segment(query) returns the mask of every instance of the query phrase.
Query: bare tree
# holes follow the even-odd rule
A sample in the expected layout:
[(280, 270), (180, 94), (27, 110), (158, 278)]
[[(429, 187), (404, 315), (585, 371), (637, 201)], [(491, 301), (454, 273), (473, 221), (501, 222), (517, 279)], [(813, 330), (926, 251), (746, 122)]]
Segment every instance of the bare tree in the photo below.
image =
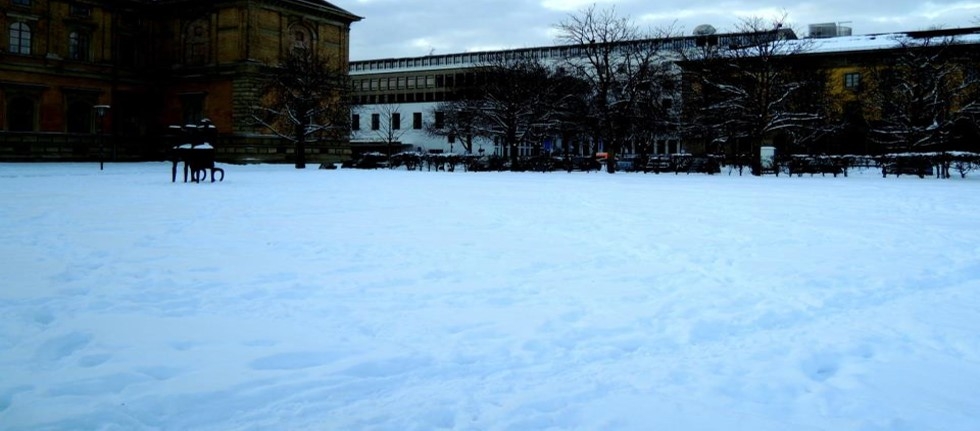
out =
[(426, 123), (425, 128), (426, 133), (432, 136), (444, 137), (450, 140), (459, 139), (462, 147), (467, 154), (471, 154), (473, 150), (473, 143), (475, 139), (485, 134), (479, 123), (480, 119), (480, 110), (481, 100), (467, 97), (454, 100), (441, 102), (434, 106), (430, 112), (430, 118), (441, 117), (442, 121), (438, 124), (431, 122)]
[(454, 113), (456, 127), (463, 127), (466, 132), (473, 131), (472, 135), (493, 138), (502, 144), (505, 155), (509, 156), (513, 170), (518, 168), (519, 145), (540, 141), (544, 137), (556, 114), (552, 108), (556, 92), (555, 70), (544, 65), (540, 60), (527, 56), (518, 55), (510, 58), (497, 58), (477, 70), (478, 81), (470, 92), (472, 99)]
[(387, 156), (390, 159), (393, 153), (395, 144), (400, 144), (401, 138), (406, 132), (407, 128), (403, 127), (403, 119), (400, 110), (400, 105), (392, 104), (377, 105), (377, 112), (372, 113), (370, 129), (374, 137), (378, 141), (385, 143)]
[[(671, 85), (676, 79), (664, 40), (669, 39), (672, 35), (670, 30), (649, 34), (644, 33), (627, 17), (619, 17), (613, 8), (601, 10), (594, 5), (557, 25), (558, 40), (573, 47), (573, 54), (566, 63), (571, 73), (587, 82), (592, 92), (589, 104), (589, 115), (595, 143), (601, 142), (612, 161), (625, 145), (643, 136), (657, 119), (656, 112), (665, 113), (663, 103), (665, 94), (672, 94)], [(607, 171), (615, 173), (616, 163), (607, 163)]]
[(322, 57), (307, 49), (295, 49), (288, 52), (278, 66), (267, 71), (267, 77), (264, 86), (264, 94), (260, 104), (252, 107), (252, 117), (256, 122), (281, 138), (294, 144), (295, 152), (295, 167), (300, 170), (306, 166), (306, 144), (312, 140), (323, 139), (342, 140), (349, 135), (350, 121), (350, 97), (351, 87), (348, 74), (329, 58)]
[[(566, 158), (571, 157), (573, 143), (581, 143), (591, 139), (590, 114), (591, 90), (588, 82), (575, 75), (564, 73), (560, 67), (552, 79), (551, 91), (554, 96), (547, 99), (549, 104), (547, 109), (550, 113), (546, 127), (548, 135), (560, 137), (563, 147), (561, 151)], [(566, 160), (566, 164), (571, 167), (570, 160)]]
[(899, 52), (889, 63), (872, 69), (871, 76), (871, 85), (866, 97), (868, 109), (872, 111), (870, 116), (880, 119), (873, 122), (871, 130), (875, 139), (887, 148), (900, 151), (945, 151), (947, 143), (958, 122), (971, 121), (980, 111), (977, 94), (980, 81), (971, 67), (968, 53), (957, 49), (959, 45), (954, 37), (935, 35), (927, 32), (920, 35), (912, 35), (896, 39)]
[(821, 97), (814, 97), (814, 91), (825, 79), (821, 72), (804, 63), (796, 62), (794, 56), (805, 53), (810, 47), (809, 42), (796, 39), (792, 32), (785, 28), (785, 15), (772, 21), (755, 18), (743, 20), (738, 26), (738, 32), (711, 40), (716, 46), (687, 52), (684, 63), (687, 76), (691, 86), (685, 99), (687, 120), (695, 122), (697, 127), (688, 131), (693, 135), (721, 143), (737, 156), (747, 149), (754, 174), (761, 174), (760, 146), (779, 137), (812, 137), (815, 127), (825, 116)]

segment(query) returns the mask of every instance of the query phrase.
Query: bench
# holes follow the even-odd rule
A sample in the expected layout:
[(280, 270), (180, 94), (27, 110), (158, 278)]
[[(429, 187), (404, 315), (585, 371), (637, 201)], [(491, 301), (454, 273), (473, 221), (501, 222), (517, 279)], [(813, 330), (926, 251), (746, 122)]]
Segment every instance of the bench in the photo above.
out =
[(171, 160), (172, 162), (172, 182), (176, 182), (177, 174), (177, 167), (180, 162), (184, 162), (184, 182), (187, 183), (189, 178), (192, 182), (198, 183), (207, 179), (209, 172), (211, 176), (211, 182), (216, 182), (216, 174), (220, 173), (220, 179), (217, 181), (223, 181), (224, 177), (224, 170), (215, 166), (215, 149), (210, 145), (206, 143), (200, 145), (184, 144), (173, 148)]

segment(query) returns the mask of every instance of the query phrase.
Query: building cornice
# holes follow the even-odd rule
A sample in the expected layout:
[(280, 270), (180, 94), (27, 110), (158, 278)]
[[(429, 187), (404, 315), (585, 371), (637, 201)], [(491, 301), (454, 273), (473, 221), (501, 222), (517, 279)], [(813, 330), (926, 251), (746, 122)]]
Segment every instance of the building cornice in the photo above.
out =
[(241, 4), (278, 6), (323, 18), (333, 19), (344, 23), (348, 25), (354, 22), (362, 20), (363, 18), (325, 1), (309, 0), (215, 0), (204, 2), (197, 0), (145, 0), (149, 4), (169, 12), (178, 10), (182, 11), (208, 9), (223, 5), (239, 3)]

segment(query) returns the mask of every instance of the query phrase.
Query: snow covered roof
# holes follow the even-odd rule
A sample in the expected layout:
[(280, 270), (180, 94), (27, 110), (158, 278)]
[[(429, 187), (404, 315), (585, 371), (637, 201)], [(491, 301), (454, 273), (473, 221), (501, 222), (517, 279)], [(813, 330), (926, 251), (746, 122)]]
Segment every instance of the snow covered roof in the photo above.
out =
[[(980, 27), (886, 33), (826, 38), (799, 38), (789, 29), (779, 30), (783, 36), (778, 39), (780, 44), (779, 50), (787, 53), (800, 54), (823, 54), (861, 52), (899, 48), (904, 43), (929, 41), (935, 44), (948, 40), (962, 44), (980, 44)], [(556, 45), (552, 46), (479, 52), (465, 52), (428, 56), (378, 59), (355, 61), (350, 61), (350, 75), (355, 76), (367, 75), (387, 72), (413, 72), (468, 68), (486, 62), (486, 58), (504, 53), (527, 53), (535, 58), (546, 60), (565, 57), (575, 50), (576, 46)], [(693, 43), (697, 36), (686, 36), (677, 38), (661, 39), (666, 43), (673, 41), (679, 46), (686, 42)], [(728, 33), (715, 36), (722, 39), (739, 37), (749, 33)]]
[(789, 43), (805, 43), (812, 44), (804, 51), (808, 53), (832, 53), (855, 52), (894, 49), (908, 43), (917, 41), (938, 43), (947, 40), (962, 44), (980, 44), (980, 26), (962, 29), (914, 32), (902, 32), (815, 39), (800, 39)]

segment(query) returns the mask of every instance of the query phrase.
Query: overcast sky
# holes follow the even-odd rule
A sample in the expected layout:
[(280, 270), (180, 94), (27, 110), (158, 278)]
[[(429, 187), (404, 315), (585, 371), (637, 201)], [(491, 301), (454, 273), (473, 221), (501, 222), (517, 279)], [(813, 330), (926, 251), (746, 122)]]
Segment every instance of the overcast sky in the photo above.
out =
[(334, 4), (364, 18), (353, 24), (351, 32), (351, 60), (359, 60), (455, 53), (470, 51), (547, 46), (555, 43), (555, 25), (595, 3), (601, 9), (614, 7), (618, 15), (630, 17), (640, 28), (661, 29), (671, 26), (688, 35), (700, 24), (711, 24), (720, 31), (729, 31), (743, 17), (773, 17), (786, 13), (790, 24), (800, 36), (806, 35), (808, 23), (841, 22), (853, 28), (854, 35), (862, 34), (918, 30), (939, 26), (944, 28), (980, 26), (980, 0), (836, 0), (777, 2), (762, 0), (623, 0), (619, 1), (601, 0), (331, 0)]

